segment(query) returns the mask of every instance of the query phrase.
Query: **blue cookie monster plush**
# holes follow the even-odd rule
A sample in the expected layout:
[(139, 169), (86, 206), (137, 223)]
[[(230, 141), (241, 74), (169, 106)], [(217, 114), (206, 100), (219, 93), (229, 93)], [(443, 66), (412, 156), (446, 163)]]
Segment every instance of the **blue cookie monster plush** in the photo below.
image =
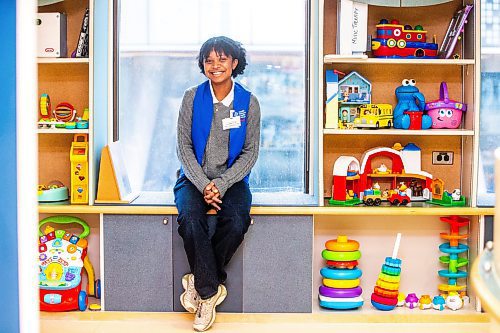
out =
[[(398, 102), (394, 110), (394, 128), (402, 129), (406, 129), (410, 128), (411, 122), (410, 116), (404, 112), (423, 112), (425, 107), (425, 98), (423, 94), (419, 92), (419, 88), (415, 87), (416, 82), (412, 79), (404, 79), (401, 86), (396, 88), (395, 92)], [(429, 129), (432, 124), (432, 119), (427, 115), (422, 115), (421, 128), (424, 129)]]

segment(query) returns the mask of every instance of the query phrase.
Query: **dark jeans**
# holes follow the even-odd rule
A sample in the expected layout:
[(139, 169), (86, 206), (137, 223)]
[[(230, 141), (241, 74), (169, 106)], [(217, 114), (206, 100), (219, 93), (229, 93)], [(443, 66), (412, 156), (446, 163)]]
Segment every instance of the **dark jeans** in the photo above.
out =
[(178, 179), (174, 188), (175, 201), (178, 211), (178, 232), (183, 239), (184, 245), (191, 271), (195, 277), (195, 287), (202, 299), (207, 299), (216, 294), (219, 285), (225, 282), (227, 275), (224, 268), (228, 263), (243, 240), (250, 224), (251, 219), (249, 215), (252, 197), (248, 184), (243, 181), (238, 182), (228, 189), (222, 200), (221, 210), (217, 212), (217, 222), (215, 231), (212, 236), (209, 230), (206, 213), (212, 206), (206, 204), (202, 193), (183, 175)]

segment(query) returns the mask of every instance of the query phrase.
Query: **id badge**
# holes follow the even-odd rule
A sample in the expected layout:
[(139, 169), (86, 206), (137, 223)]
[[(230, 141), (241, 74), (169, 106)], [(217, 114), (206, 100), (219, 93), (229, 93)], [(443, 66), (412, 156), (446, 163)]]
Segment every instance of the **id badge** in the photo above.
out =
[(222, 119), (223, 130), (226, 130), (234, 128), (239, 128), (241, 125), (241, 121), (239, 116), (235, 117), (226, 118)]
[(229, 118), (226, 118), (222, 119), (222, 128), (223, 130), (227, 130), (233, 128), (239, 128), (241, 125), (241, 119), (239, 113), (233, 110), (229, 110)]

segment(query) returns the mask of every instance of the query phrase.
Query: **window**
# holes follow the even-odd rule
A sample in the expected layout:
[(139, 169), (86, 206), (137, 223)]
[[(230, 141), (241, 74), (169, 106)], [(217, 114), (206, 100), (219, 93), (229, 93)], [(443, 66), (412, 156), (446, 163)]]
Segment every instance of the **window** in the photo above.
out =
[(478, 205), (487, 206), (493, 206), (495, 202), (494, 177), (494, 150), (499, 146), (500, 138), (500, 132), (498, 124), (500, 123), (500, 109), (498, 101), (500, 100), (500, 68), (499, 64), (500, 56), (500, 0), (483, 0), (481, 3), (481, 95), (479, 157), (478, 196), (477, 201)]
[(124, 152), (125, 160), (132, 187), (142, 193), (171, 193), (167, 198), (168, 203), (173, 203), (172, 190), (176, 180), (176, 171), (180, 165), (176, 155), (176, 123), (183, 92), (188, 88), (202, 82), (206, 79), (199, 71), (196, 60), (197, 53), (202, 43), (211, 36), (224, 35), (242, 42), (246, 49), (248, 65), (245, 73), (235, 79), (248, 87), (259, 99), (262, 115), (260, 156), (250, 178), (250, 183), (255, 199), (259, 193), (274, 193), (303, 194), (310, 192), (307, 183), (308, 156), (307, 77), (309, 40), (307, 36), (308, 26), (308, 0), (218, 0), (214, 1), (194, 0), (175, 1), (155, 0), (136, 1), (132, 0), (121, 0), (118, 9), (118, 48), (119, 52), (118, 79), (118, 135)]

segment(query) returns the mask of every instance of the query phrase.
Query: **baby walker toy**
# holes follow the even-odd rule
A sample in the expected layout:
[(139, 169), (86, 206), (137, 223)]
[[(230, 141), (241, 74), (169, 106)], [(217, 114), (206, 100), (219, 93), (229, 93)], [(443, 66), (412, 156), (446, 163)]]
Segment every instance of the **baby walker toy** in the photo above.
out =
[[(82, 220), (76, 217), (66, 216), (52, 216), (39, 221), (39, 265), (40, 311), (66, 311), (78, 309), (83, 312), (87, 307), (88, 301), (88, 295), (93, 295), (100, 299), (100, 280), (94, 280), (94, 272), (93, 267), (87, 255), (87, 247), (88, 243), (85, 238), (89, 235), (89, 226)], [(83, 232), (78, 236), (62, 230), (55, 230), (52, 226), (47, 226), (42, 234), (41, 227), (47, 223), (62, 224), (68, 224), (73, 223), (78, 224), (83, 228)], [(81, 290), (82, 266), (86, 269), (88, 280), (88, 294)]]
[(325, 243), (326, 248), (322, 253), (322, 257), (326, 260), (328, 266), (321, 269), (320, 273), (323, 278), (323, 284), (319, 289), (319, 306), (326, 308), (340, 310), (360, 308), (363, 305), (362, 290), (359, 285), (362, 272), (357, 266), (358, 260), (361, 256), (359, 249), (359, 243), (354, 240), (348, 240), (347, 236), (341, 235), (335, 240), (330, 240)]
[(381, 272), (376, 282), (376, 285), (371, 296), (371, 302), (374, 307), (379, 310), (386, 311), (393, 310), (396, 306), (398, 302), (399, 287), (400, 283), (401, 263), (401, 259), (396, 258), (399, 247), (401, 238), (401, 233), (398, 233), (391, 258), (386, 256), (385, 263), (382, 267)]
[(432, 120), (432, 128), (446, 128), (455, 129), (460, 126), (463, 112), (467, 111), (467, 106), (466, 104), (449, 99), (447, 86), (446, 82), (441, 82), (440, 89), (440, 97), (439, 99), (425, 104), (425, 109)]
[[(459, 268), (467, 265), (469, 260), (465, 257), (459, 257), (459, 254), (468, 252), (468, 246), (459, 242), (459, 240), (467, 239), (469, 234), (459, 234), (459, 228), (463, 226), (468, 226), (469, 222), (469, 219), (456, 216), (450, 216), (446, 217), (441, 217), (440, 220), (450, 225), (450, 230), (449, 234), (441, 232), (440, 237), (450, 242), (446, 243), (442, 243), (439, 247), (440, 251), (449, 255), (439, 257), (440, 262), (448, 265), (448, 269), (438, 271), (439, 276), (443, 277), (448, 279), (448, 284), (439, 284), (438, 289), (444, 293), (448, 293), (446, 300), (446, 305), (449, 302), (454, 303), (454, 307), (456, 307), (456, 301), (451, 301), (452, 298), (460, 297), (457, 292), (464, 290), (467, 286), (463, 285), (459, 285), (457, 281), (458, 279), (467, 277), (467, 272), (459, 269)], [(450, 300), (447, 299), (451, 296)]]

